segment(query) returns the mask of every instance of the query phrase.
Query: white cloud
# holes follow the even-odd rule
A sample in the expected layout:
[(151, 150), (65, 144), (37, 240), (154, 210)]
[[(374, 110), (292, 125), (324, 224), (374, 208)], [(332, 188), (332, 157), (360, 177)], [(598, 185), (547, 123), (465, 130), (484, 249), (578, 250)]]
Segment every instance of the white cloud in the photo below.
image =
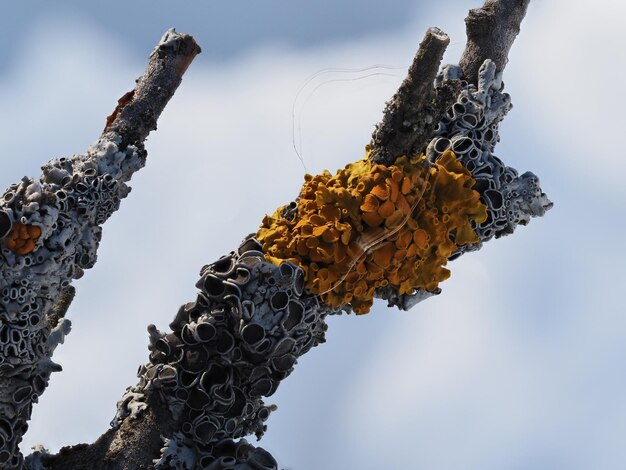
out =
[(537, 157), (558, 162), (563, 174), (585, 183), (594, 182), (607, 185), (610, 193), (622, 195), (621, 173), (625, 168), (624, 152), (620, 143), (624, 119), (622, 115), (626, 101), (621, 91), (621, 78), (626, 72), (626, 53), (623, 47), (623, 32), (626, 27), (626, 8), (623, 2), (612, 0), (589, 2), (578, 0), (565, 3), (555, 0), (544, 0), (531, 3), (528, 16), (523, 25), (521, 34), (514, 48), (506, 79), (509, 89), (516, 89), (514, 114), (519, 115), (519, 119), (527, 122), (525, 127), (536, 134), (545, 136), (549, 139), (543, 155)]

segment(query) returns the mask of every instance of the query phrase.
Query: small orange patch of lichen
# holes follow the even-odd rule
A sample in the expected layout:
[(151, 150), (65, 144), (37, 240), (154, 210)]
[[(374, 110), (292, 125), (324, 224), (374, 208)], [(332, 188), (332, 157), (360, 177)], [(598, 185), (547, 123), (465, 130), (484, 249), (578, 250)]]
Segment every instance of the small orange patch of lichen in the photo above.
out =
[(12, 251), (21, 255), (25, 255), (33, 251), (35, 248), (37, 241), (41, 234), (41, 227), (34, 225), (27, 225), (19, 223), (15, 223), (11, 232), (7, 238), (7, 247), (12, 250)]
[(391, 285), (401, 294), (410, 294), (416, 289), (435, 290), (439, 282), (449, 278), (450, 272), (445, 267), (447, 260), (460, 245), (479, 242), (471, 224), (483, 222), (487, 216), (486, 207), (480, 202), (478, 193), (472, 189), (475, 181), (452, 152), (448, 151), (429, 167), (423, 156), (401, 157), (391, 166), (372, 164), (368, 158), (348, 165), (333, 176), (327, 170), (316, 176), (307, 175), (298, 200), (297, 216), (290, 220), (282, 216), (282, 207), (271, 216), (266, 216), (257, 235), (263, 246), (268, 261), (278, 264), (287, 259), (305, 269), (307, 289), (333, 308), (348, 303), (358, 315), (370, 311), (376, 287)]

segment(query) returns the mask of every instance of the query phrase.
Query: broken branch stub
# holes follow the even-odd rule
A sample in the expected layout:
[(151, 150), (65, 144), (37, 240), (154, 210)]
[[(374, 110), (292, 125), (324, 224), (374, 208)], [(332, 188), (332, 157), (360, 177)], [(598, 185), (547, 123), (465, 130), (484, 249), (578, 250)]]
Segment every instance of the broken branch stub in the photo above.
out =
[(372, 136), (370, 160), (374, 163), (391, 164), (401, 155), (411, 156), (419, 153), (426, 147), (436, 125), (440, 120), (448, 107), (446, 104), (434, 106), (437, 95), (433, 84), (446, 48), (449, 43), (449, 36), (438, 28), (430, 28), (421, 43), (407, 76), (396, 93), (386, 105), (382, 121), (378, 124)]
[(526, 13), (530, 0), (486, 0), (483, 7), (470, 10), (466, 19), (467, 43), (459, 64), (467, 81), (476, 85), (479, 70), (485, 60), (491, 59), (495, 64), (497, 72), (502, 72), (507, 64), (510, 49), (520, 30), (520, 25)]
[(108, 117), (103, 136), (109, 133), (115, 133), (123, 136), (122, 145), (137, 145), (143, 142), (149, 133), (155, 129), (158, 118), (180, 83), (183, 75), (197, 54), (202, 51), (191, 35), (176, 33), (174, 29), (169, 29), (150, 55), (150, 60), (147, 68), (143, 75), (138, 79), (136, 87), (122, 97), (113, 113)]
[(143, 143), (149, 132), (155, 128), (156, 120), (180, 83), (182, 75), (199, 50), (192, 37), (169, 30), (151, 55), (147, 70), (139, 79), (134, 91), (126, 95), (110, 118), (102, 135), (84, 154), (51, 160), (42, 167), (43, 173), (38, 179), (26, 177), (6, 190), (0, 200), (0, 467), (8, 469), (22, 468), (23, 458), (18, 446), (27, 428), (33, 406), (47, 387), (51, 373), (62, 369), (51, 360), (54, 350), (70, 331), (71, 323), (64, 316), (75, 294), (70, 284), (95, 264), (104, 222), (116, 211), (131, 189), (127, 183), (135, 172), (144, 167), (146, 155)]

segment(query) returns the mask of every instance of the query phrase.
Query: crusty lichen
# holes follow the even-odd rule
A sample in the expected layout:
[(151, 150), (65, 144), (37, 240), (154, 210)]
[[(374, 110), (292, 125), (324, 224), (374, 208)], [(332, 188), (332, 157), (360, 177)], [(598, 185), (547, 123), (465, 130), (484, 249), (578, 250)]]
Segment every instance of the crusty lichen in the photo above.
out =
[(25, 255), (33, 251), (34, 251), (37, 242), (41, 234), (41, 228), (36, 225), (29, 225), (18, 223), (16, 223), (8, 237), (7, 242), (7, 248), (20, 255)]
[[(131, 145), (120, 148), (121, 136), (112, 134), (93, 145), (86, 154), (67, 158), (53, 159), (42, 167), (43, 173), (39, 179), (24, 177), (19, 183), (13, 184), (0, 196), (0, 363), (0, 467), (4, 469), (22, 469), (23, 459), (18, 446), (26, 429), (32, 406), (45, 390), (52, 372), (61, 370), (60, 366), (51, 360), (54, 349), (70, 331), (70, 320), (60, 318), (72, 299), (65, 296), (71, 281), (78, 278), (95, 263), (102, 230), (100, 226), (119, 206), (120, 202), (131, 190), (126, 184), (133, 172), (141, 168), (145, 160), (145, 150)], [(61, 310), (52, 308), (60, 305)]]
[(349, 304), (356, 313), (369, 313), (376, 288), (392, 285), (402, 294), (419, 289), (435, 291), (439, 283), (449, 277), (450, 273), (445, 267), (447, 260), (459, 246), (480, 241), (472, 226), (487, 218), (486, 208), (472, 188), (475, 182), (470, 173), (457, 159), (453, 151), (447, 151), (430, 166), (424, 156), (400, 157), (393, 166), (372, 165), (367, 155), (363, 160), (348, 165), (333, 176), (327, 171), (314, 177), (307, 175), (299, 196), (296, 216), (281, 206), (272, 216), (266, 216), (258, 235), (268, 261), (279, 264), (286, 259), (302, 267), (306, 274), (306, 286), (310, 292), (320, 296), (325, 303), (334, 308)]

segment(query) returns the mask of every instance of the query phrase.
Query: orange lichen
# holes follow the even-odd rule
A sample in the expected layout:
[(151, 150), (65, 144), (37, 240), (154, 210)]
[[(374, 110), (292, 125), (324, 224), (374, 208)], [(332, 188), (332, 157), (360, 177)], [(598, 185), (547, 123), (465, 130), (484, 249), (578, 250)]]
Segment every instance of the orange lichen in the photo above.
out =
[(15, 223), (11, 232), (7, 238), (7, 247), (12, 250), (12, 251), (21, 255), (25, 255), (31, 252), (35, 249), (37, 241), (41, 234), (41, 227), (34, 225), (27, 225), (19, 223)]
[(290, 219), (283, 216), (283, 208), (279, 208), (272, 216), (266, 216), (257, 235), (269, 260), (277, 265), (287, 259), (302, 267), (306, 275), (306, 286), (311, 293), (320, 295), (323, 301), (334, 308), (349, 303), (356, 313), (366, 313), (370, 310), (376, 288), (391, 285), (401, 294), (410, 294), (416, 289), (435, 290), (439, 282), (448, 278), (450, 273), (445, 267), (447, 260), (459, 246), (480, 241), (471, 224), (483, 222), (487, 217), (486, 206), (480, 202), (478, 193), (471, 188), (476, 182), (451, 151), (447, 151), (430, 167), (423, 156), (401, 157), (391, 166), (372, 164), (368, 158), (348, 165), (333, 176), (328, 171), (316, 176), (306, 175), (297, 204), (297, 216)]

